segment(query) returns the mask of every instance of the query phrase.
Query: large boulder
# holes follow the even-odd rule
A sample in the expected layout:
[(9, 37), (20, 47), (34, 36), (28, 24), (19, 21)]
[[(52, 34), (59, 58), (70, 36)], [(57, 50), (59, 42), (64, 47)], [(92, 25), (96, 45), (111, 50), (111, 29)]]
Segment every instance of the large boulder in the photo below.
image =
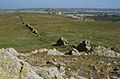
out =
[(33, 71), (31, 66), (26, 62), (24, 62), (24, 61), (19, 59), (17, 56), (19, 55), (16, 50), (12, 48), (7, 48), (9, 49), (0, 49), (0, 79), (44, 79), (41, 77)]
[(56, 44), (53, 45), (56, 46), (61, 46), (69, 44), (68, 43), (67, 39), (66, 41), (62, 36), (61, 38), (57, 40)]
[(79, 52), (83, 52), (86, 51), (84, 52), (91, 51), (91, 46), (90, 41), (83, 41), (83, 42), (79, 44), (76, 48)]

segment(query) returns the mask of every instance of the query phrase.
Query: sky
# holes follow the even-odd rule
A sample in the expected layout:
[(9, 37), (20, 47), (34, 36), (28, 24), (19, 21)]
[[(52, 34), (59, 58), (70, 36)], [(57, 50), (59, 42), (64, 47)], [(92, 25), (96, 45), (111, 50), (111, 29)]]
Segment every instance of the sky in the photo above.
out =
[(12, 9), (27, 8), (120, 8), (120, 0), (0, 0), (0, 9)]

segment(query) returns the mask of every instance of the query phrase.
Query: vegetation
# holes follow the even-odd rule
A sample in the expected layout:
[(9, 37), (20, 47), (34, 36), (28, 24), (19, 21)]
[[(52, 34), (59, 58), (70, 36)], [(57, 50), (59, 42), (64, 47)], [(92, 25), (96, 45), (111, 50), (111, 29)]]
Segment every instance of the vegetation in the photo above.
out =
[[(92, 45), (103, 45), (107, 47), (113, 47), (117, 49), (120, 49), (120, 27), (120, 22), (118, 21), (99, 21), (91, 22), (81, 21), (73, 19), (66, 18), (63, 16), (45, 14), (33, 13), (22, 13), (22, 16), (24, 20), (39, 31), (39, 36), (34, 35), (23, 23), (22, 25), (19, 15), (19, 13), (8, 13), (4, 14), (0, 14), (0, 48), (5, 48), (12, 47), (16, 49), (20, 52), (27, 52), (35, 49), (46, 48), (56, 48), (61, 51), (71, 49), (72, 45), (74, 45), (78, 44), (84, 40), (90, 40), (92, 43)], [(69, 45), (68, 46), (56, 47), (53, 46), (53, 43), (57, 43), (55, 42), (61, 37), (62, 37), (69, 41)]]

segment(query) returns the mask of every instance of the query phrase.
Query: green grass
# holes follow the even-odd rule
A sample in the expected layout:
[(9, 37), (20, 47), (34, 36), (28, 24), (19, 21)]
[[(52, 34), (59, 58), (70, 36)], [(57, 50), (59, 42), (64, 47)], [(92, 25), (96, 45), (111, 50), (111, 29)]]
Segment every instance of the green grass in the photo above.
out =
[(54, 48), (52, 45), (54, 43), (61, 37), (63, 37), (68, 40), (70, 44), (68, 46), (56, 47), (54, 47), (62, 51), (71, 49), (72, 45), (77, 44), (78, 44), (84, 40), (90, 40), (93, 46), (94, 45), (103, 45), (107, 47), (113, 47), (117, 49), (120, 49), (120, 22), (118, 21), (111, 22), (109, 21), (100, 21), (90, 22), (80, 21), (63, 17), (64, 16), (50, 15), (46, 14), (30, 13), (22, 13), (22, 15), (24, 18), (25, 22), (29, 23), (31, 25), (39, 31), (39, 37), (33, 34), (22, 24), (18, 15), (20, 14), (16, 13), (9, 13), (7, 14), (0, 14), (0, 48), (5, 48), (12, 47), (22, 52), (25, 51), (30, 51), (35, 49), (46, 48)]

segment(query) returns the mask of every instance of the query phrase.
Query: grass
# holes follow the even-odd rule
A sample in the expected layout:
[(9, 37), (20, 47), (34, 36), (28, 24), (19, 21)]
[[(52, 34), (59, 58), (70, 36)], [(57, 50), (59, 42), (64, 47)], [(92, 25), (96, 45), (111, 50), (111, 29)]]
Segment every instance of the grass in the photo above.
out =
[(78, 44), (84, 40), (90, 40), (92, 44), (92, 45), (96, 46), (97, 45), (102, 45), (108, 47), (113, 47), (117, 49), (120, 49), (120, 30), (120, 21), (113, 21), (115, 22), (109, 21), (101, 21), (89, 22), (81, 21), (73, 19), (65, 18), (64, 16), (52, 15), (45, 14), (31, 13), (22, 13), (22, 15), (24, 18), (25, 22), (29, 23), (31, 25), (39, 31), (39, 37), (33, 34), (22, 24), (18, 15), (20, 15), (17, 13), (8, 13), (4, 14), (0, 14), (0, 48), (5, 48), (12, 47), (16, 49), (20, 52), (25, 52), (30, 51), (35, 49), (46, 48), (54, 48), (52, 45), (61, 37), (63, 37), (68, 40), (70, 44), (68, 46), (56, 47), (54, 47), (61, 51), (66, 51), (70, 49), (71, 49), (72, 45), (77, 44)]

